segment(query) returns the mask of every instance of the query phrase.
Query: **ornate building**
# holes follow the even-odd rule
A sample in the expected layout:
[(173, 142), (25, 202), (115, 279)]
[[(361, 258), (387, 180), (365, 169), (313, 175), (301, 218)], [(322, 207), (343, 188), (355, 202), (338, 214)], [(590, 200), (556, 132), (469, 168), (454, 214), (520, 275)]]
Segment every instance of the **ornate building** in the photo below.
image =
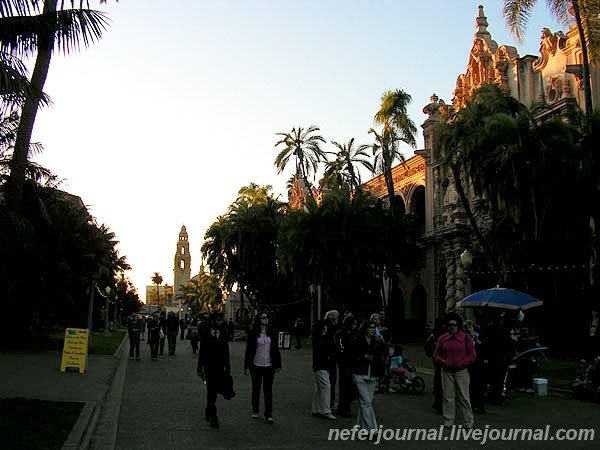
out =
[[(492, 39), (483, 7), (479, 6), (473, 43), (469, 53), (466, 72), (458, 76), (453, 94), (452, 105), (448, 105), (434, 94), (423, 110), (428, 117), (423, 123), (424, 148), (416, 151), (414, 156), (393, 169), (396, 200), (404, 205), (406, 213), (416, 216), (422, 227), (421, 242), (425, 251), (425, 267), (419, 273), (408, 276), (400, 275), (399, 284), (401, 293), (390, 304), (390, 316), (394, 317), (394, 311), (403, 311), (404, 320), (420, 331), (427, 322), (454, 307), (456, 302), (468, 294), (469, 280), (460, 260), (460, 255), (471, 246), (471, 228), (458, 198), (454, 183), (446, 178), (432, 152), (435, 127), (442, 119), (442, 112), (463, 108), (475, 90), (489, 83), (495, 83), (520, 102), (528, 106), (544, 104), (540, 117), (551, 114), (559, 114), (575, 104), (584, 109), (585, 103), (581, 74), (582, 55), (577, 30), (574, 26), (566, 33), (554, 33), (546, 28), (542, 32), (539, 56), (526, 55), (521, 58), (514, 47), (498, 44)], [(382, 174), (365, 183), (365, 189), (382, 198), (388, 196)], [(598, 66), (591, 69), (592, 87), (600, 81)], [(600, 94), (593, 88), (592, 103), (597, 106)], [(466, 193), (473, 204), (479, 200), (470, 192)]]
[(175, 301), (179, 302), (184, 300), (181, 289), (185, 287), (190, 280), (191, 272), (191, 257), (189, 247), (188, 234), (184, 225), (181, 228), (176, 246), (176, 250), (174, 258), (174, 283), (173, 287), (174, 289)]

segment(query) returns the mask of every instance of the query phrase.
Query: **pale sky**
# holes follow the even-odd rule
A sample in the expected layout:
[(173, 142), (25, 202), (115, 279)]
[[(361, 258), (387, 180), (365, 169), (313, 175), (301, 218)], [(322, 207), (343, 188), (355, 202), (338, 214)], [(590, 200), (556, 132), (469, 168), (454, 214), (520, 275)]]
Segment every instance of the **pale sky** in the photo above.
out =
[[(206, 230), (235, 199), (238, 189), (252, 182), (273, 186), (275, 194), (286, 200), (286, 183), (295, 168), (292, 160), (285, 173), (278, 176), (274, 165), (276, 132), (287, 132), (298, 126), (318, 125), (327, 143), (325, 150), (335, 150), (330, 141), (346, 142), (354, 137), (357, 144), (373, 143), (368, 131), (384, 90), (403, 89), (414, 98), (408, 113), (419, 129), (426, 117), (421, 111), (434, 93), (450, 104), (457, 76), (465, 72), (472, 43), (479, 4), (483, 3), (492, 37), (499, 45), (515, 45), (520, 56), (537, 55), (542, 28), (563, 29), (548, 14), (543, 0), (539, 2), (522, 46), (506, 30), (501, 14), (502, 1), (442, 0), (211, 0), (110, 0), (107, 6), (93, 0), (89, 3), (109, 14), (111, 24), (103, 39), (91, 47), (66, 57), (54, 55), (45, 89), (54, 104), (38, 113), (33, 140), (44, 144), (45, 152), (34, 159), (66, 180), (61, 188), (81, 197), (93, 216), (116, 234), (120, 253), (133, 268), (128, 274), (143, 299), (154, 272), (160, 272), (167, 284), (173, 284), (173, 264), (179, 230), (185, 224), (189, 235), (192, 274), (199, 272), (201, 247)], [(406, 159), (414, 155), (412, 148), (403, 148)], [(419, 133), (418, 148), (424, 147)]]

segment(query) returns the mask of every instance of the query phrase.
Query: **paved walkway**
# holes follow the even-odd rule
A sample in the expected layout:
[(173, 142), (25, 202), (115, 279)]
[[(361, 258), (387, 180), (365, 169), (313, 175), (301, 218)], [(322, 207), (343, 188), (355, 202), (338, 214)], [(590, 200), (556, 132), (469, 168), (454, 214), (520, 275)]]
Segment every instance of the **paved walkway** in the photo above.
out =
[[(84, 374), (59, 372), (60, 355), (53, 353), (19, 355), (15, 354), (0, 355), (0, 397), (23, 397), (85, 402), (87, 407), (64, 449), (115, 450), (185, 450), (201, 448), (214, 449), (322, 449), (371, 448), (373, 441), (328, 441), (330, 428), (351, 429), (356, 419), (325, 420), (312, 417), (310, 411), (312, 392), (311, 354), (309, 350), (283, 351), (283, 370), (276, 376), (274, 388), (274, 426), (250, 417), (250, 379), (242, 373), (244, 342), (231, 343), (232, 367), (237, 395), (231, 402), (219, 398), (217, 403), (221, 425), (219, 430), (211, 429), (204, 420), (205, 389), (196, 374), (196, 360), (187, 341), (178, 341), (177, 354), (150, 361), (148, 344), (142, 344), (142, 361), (128, 361), (128, 342), (116, 357), (90, 357), (88, 371)], [(514, 428), (549, 429), (550, 436), (560, 428), (592, 428), (599, 425), (600, 405), (572, 400), (558, 393), (543, 397), (520, 394), (510, 399), (504, 407), (489, 406), (488, 414), (476, 417), (476, 427), (505, 429)], [(400, 429), (440, 429), (440, 417), (431, 413), (431, 377), (426, 375), (428, 385), (425, 396), (386, 393), (376, 395), (374, 406), (381, 425), (390, 432)], [(489, 449), (599, 449), (600, 431), (598, 426), (595, 442), (551, 441), (490, 441), (484, 445)], [(469, 440), (418, 441), (414, 440), (401, 442), (382, 440), (380, 444), (389, 448), (415, 449), (419, 448), (452, 449), (481, 448), (480, 442)]]

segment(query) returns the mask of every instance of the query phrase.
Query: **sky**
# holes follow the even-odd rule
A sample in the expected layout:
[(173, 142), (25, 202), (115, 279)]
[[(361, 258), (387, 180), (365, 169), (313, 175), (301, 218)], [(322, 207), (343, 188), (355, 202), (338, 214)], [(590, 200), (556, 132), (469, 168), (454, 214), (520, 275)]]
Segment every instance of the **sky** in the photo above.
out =
[[(538, 55), (542, 27), (564, 31), (549, 14), (543, 1), (538, 2), (521, 45), (509, 34), (502, 17), (502, 1), (440, 0), (227, 0), (109, 0), (107, 5), (90, 0), (91, 7), (107, 13), (111, 24), (100, 41), (74, 54), (54, 54), (45, 88), (54, 103), (38, 113), (32, 141), (42, 143), (45, 151), (33, 159), (65, 180), (60, 188), (81, 197), (92, 215), (117, 235), (119, 253), (133, 268), (127, 274), (143, 299), (154, 272), (159, 272), (166, 283), (172, 285), (174, 259), (179, 231), (184, 224), (189, 235), (192, 274), (198, 273), (201, 262), (200, 249), (206, 231), (237, 197), (238, 190), (252, 182), (273, 187), (273, 193), (286, 202), (286, 183), (295, 168), (292, 160), (283, 174), (277, 174), (275, 164), (277, 132), (289, 132), (294, 127), (316, 125), (327, 142), (323, 149), (335, 151), (330, 141), (372, 144), (372, 136), (367, 133), (384, 91), (402, 89), (413, 97), (407, 112), (419, 129), (417, 149), (424, 147), (420, 126), (427, 117), (422, 110), (434, 93), (450, 104), (457, 77), (466, 71), (479, 4), (483, 4), (492, 38), (500, 45), (515, 46), (519, 55)], [(413, 148), (400, 148), (406, 159), (414, 155)]]

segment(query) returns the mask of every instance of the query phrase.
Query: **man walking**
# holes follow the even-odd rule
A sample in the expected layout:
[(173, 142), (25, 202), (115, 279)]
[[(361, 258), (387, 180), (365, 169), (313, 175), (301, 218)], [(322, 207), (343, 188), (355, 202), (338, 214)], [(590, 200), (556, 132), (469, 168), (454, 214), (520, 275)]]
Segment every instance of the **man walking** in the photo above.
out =
[(229, 379), (231, 375), (230, 357), (228, 335), (224, 322), (224, 314), (221, 312), (214, 312), (209, 316), (208, 325), (200, 327), (199, 334), (199, 341), (197, 373), (206, 382), (206, 398), (205, 418), (213, 428), (219, 428), (219, 423), (217, 414), (216, 401), (220, 383), (224, 380)]
[(140, 315), (132, 314), (129, 318), (127, 325), (128, 330), (128, 334), (130, 346), (129, 355), (129, 359), (133, 361), (135, 353), (135, 360), (140, 360), (140, 339), (141, 331), (144, 326)]

